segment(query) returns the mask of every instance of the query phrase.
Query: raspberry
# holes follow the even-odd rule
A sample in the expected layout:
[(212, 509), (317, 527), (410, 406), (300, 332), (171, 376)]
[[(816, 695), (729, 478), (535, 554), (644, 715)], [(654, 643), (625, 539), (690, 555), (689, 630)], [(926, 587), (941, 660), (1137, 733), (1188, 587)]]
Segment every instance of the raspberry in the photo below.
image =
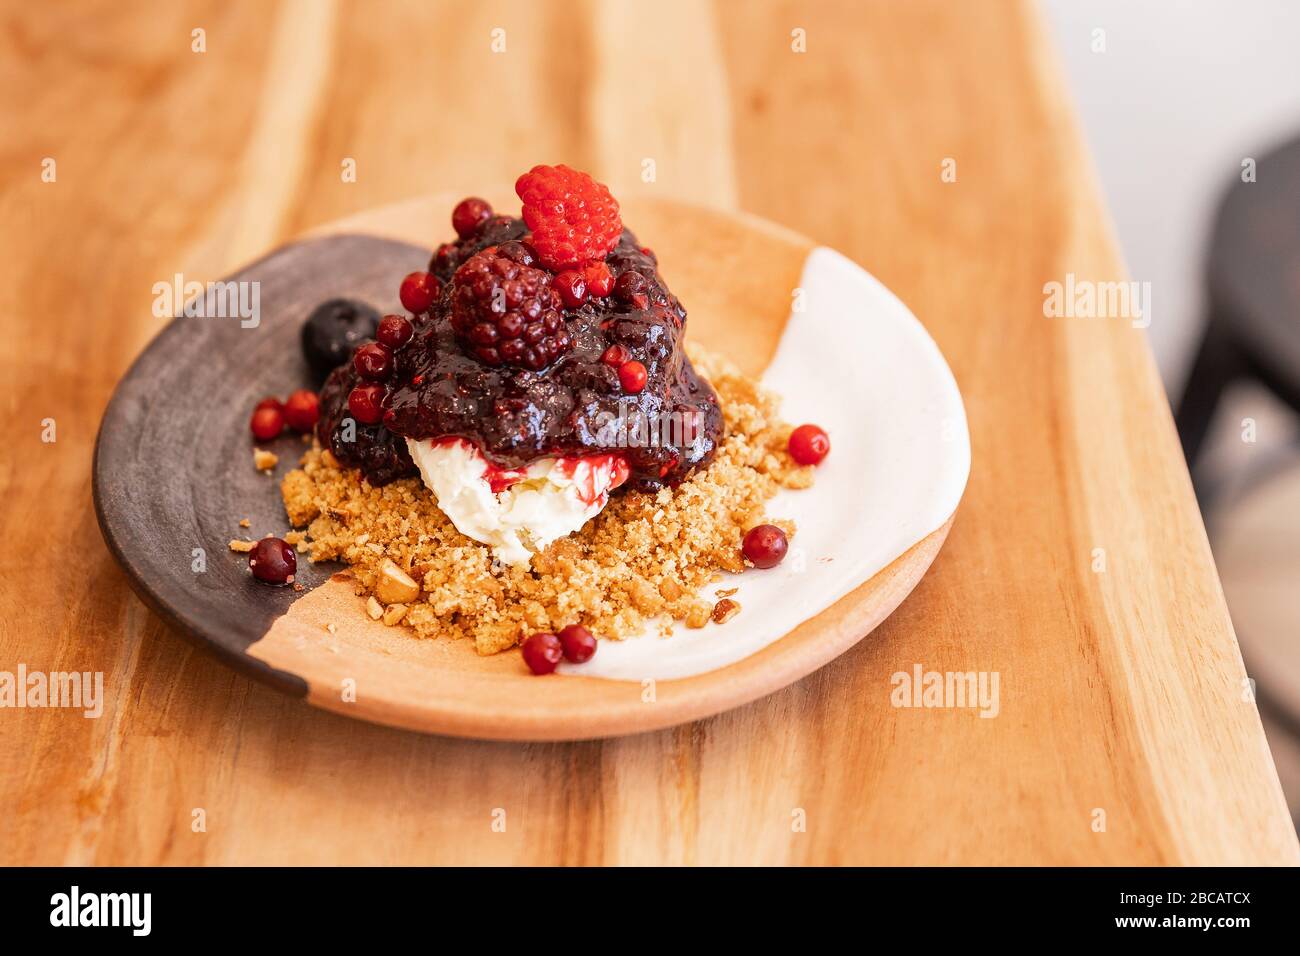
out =
[(554, 271), (580, 266), (595, 260), (603, 260), (614, 248), (623, 232), (618, 204), (607, 188), (586, 174), (563, 165), (552, 166), (538, 165), (517, 179), (516, 192), (523, 202), (523, 218), (532, 233), (531, 241), (542, 264)]
[(472, 353), (488, 365), (507, 365), (539, 371), (571, 347), (572, 342), (560, 312), (562, 298), (552, 286), (552, 275), (532, 265), (533, 255), (526, 244), (515, 241), (485, 249), (473, 256), (456, 270), (453, 279), (451, 325)]

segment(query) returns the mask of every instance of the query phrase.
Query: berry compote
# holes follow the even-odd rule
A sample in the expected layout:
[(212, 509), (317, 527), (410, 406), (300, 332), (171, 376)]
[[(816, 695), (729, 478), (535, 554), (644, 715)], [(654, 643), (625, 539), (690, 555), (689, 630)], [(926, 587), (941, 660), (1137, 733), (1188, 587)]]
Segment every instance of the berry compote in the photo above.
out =
[[(359, 468), (374, 485), (417, 473), (404, 441), (460, 437), (473, 442), (492, 465), (516, 470), (539, 458), (618, 454), (626, 459), (631, 477), (625, 486), (646, 492), (679, 482), (712, 459), (723, 431), (721, 410), (714, 390), (696, 374), (682, 348), (687, 312), (661, 279), (654, 256), (626, 229), (604, 260), (584, 265), (585, 274), (608, 277), (587, 285), (585, 296), (546, 293), (534, 326), (508, 318), (509, 309), (531, 309), (533, 295), (553, 278), (530, 278), (526, 287), (505, 286), (495, 307), (479, 260), (457, 278), (460, 268), (485, 249), (489, 256), (510, 255), (530, 269), (536, 269), (526, 224), (522, 220), (478, 211), (461, 217), (462, 236), (439, 247), (428, 268), (441, 286), (428, 310), (411, 318), (415, 334), (394, 353), (384, 383), (382, 420), (372, 425), (356, 422), (347, 405), (355, 387), (367, 385), (350, 360), (335, 368), (320, 393), (319, 439), (343, 464)], [(527, 358), (515, 363), (500, 356), (500, 343), (467, 339), (463, 311), (468, 301), (490, 320), (489, 309), (502, 310), (493, 329), (470, 330), (470, 335), (536, 333), (544, 366)], [(479, 283), (463, 293), (458, 282)], [(513, 281), (500, 269), (502, 284)]]

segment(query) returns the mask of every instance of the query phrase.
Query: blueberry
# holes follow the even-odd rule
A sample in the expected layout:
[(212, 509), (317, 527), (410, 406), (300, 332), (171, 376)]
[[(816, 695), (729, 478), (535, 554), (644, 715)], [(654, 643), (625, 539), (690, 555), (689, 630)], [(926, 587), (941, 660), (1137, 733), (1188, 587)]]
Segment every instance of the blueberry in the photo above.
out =
[(339, 298), (326, 301), (314, 309), (303, 326), (301, 339), (304, 354), (318, 386), (337, 365), (349, 360), (356, 346), (375, 337), (381, 314), (369, 305), (352, 300)]

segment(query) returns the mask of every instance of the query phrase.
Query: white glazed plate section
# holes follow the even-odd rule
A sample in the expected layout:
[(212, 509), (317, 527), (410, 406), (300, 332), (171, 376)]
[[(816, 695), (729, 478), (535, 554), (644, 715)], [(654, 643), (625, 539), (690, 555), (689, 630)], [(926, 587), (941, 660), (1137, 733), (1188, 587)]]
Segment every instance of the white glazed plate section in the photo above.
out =
[(792, 423), (814, 422), (827, 429), (833, 446), (809, 490), (779, 492), (767, 508), (769, 517), (793, 519), (798, 530), (785, 561), (775, 569), (736, 575), (703, 591), (706, 599), (722, 588), (737, 587), (742, 612), (726, 624), (691, 630), (678, 622), (671, 637), (657, 637), (658, 626), (634, 639), (601, 642), (597, 656), (581, 666), (562, 664), (561, 672), (626, 680), (681, 678), (714, 670), (745, 658), (776, 641), (868, 580), (944, 523), (955, 512), (970, 471), (970, 443), (964, 408), (955, 380), (936, 344), (906, 306), (874, 277), (836, 251), (821, 246), (810, 253), (802, 271), (802, 310), (792, 312), (773, 360), (761, 381), (781, 396), (783, 417)]

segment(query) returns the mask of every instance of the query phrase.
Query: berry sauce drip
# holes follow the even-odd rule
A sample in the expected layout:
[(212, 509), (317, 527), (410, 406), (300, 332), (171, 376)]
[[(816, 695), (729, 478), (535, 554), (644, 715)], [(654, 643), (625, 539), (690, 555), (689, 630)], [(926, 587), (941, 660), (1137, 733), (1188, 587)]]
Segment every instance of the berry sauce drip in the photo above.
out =
[[(333, 370), (321, 391), (318, 437), (344, 465), (359, 468), (373, 485), (416, 474), (404, 440), (463, 438), (473, 443), (495, 469), (521, 469), (539, 458), (572, 458), (613, 454), (625, 460), (630, 477), (624, 486), (646, 492), (677, 483), (712, 459), (722, 435), (722, 413), (713, 389), (697, 376), (682, 348), (686, 311), (660, 278), (654, 255), (625, 229), (605, 259), (581, 265), (584, 282), (568, 276), (559, 283), (531, 259), (530, 233), (523, 220), (488, 214), (476, 205), (471, 214), (462, 209), (457, 225), (465, 234), (438, 248), (429, 267), (441, 289), (426, 311), (411, 318), (413, 337), (392, 353), (380, 388), (378, 354)], [(369, 400), (382, 388), (382, 421), (366, 425), (349, 411), (349, 396), (358, 388), (372, 390), (358, 397)], [(522, 340), (532, 351), (501, 355), (499, 342)]]

